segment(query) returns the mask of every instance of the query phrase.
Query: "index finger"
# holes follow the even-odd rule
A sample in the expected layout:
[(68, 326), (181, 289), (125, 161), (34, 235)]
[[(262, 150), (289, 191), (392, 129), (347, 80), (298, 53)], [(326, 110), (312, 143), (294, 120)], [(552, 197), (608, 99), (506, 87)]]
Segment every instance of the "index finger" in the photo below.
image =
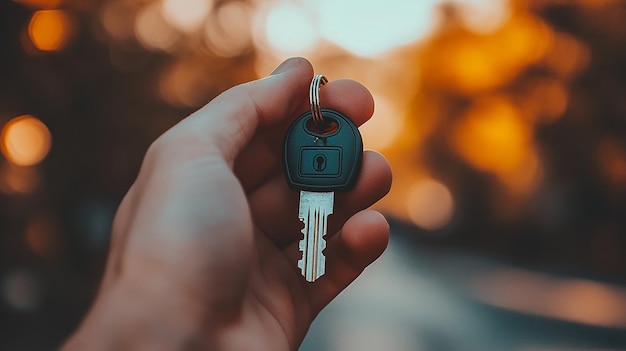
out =
[(236, 86), (226, 91), (167, 131), (160, 137), (171, 141), (180, 148), (184, 149), (185, 145), (199, 155), (216, 155), (224, 159), (231, 166), (240, 152), (251, 140), (259, 126), (276, 123), (293, 115), (295, 110), (299, 107), (306, 96), (313, 71), (311, 64), (304, 58), (293, 58), (284, 62), (268, 77)]

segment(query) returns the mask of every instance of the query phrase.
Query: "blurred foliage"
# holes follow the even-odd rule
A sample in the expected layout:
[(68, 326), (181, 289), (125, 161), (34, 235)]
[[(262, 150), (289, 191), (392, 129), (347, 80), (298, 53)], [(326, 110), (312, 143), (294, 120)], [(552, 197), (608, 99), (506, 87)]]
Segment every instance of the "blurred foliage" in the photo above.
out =
[[(418, 99), (434, 105), (438, 112), (434, 131), (427, 141), (423, 153), (434, 173), (456, 190), (458, 216), (446, 244), (468, 247), (528, 266), (553, 269), (623, 282), (626, 275), (626, 193), (626, 155), (624, 127), (626, 103), (621, 97), (624, 81), (624, 50), (620, 43), (626, 34), (619, 22), (626, 14), (626, 4), (618, 1), (591, 2), (533, 1), (515, 3), (519, 10), (500, 31), (489, 37), (468, 33), (454, 22), (454, 8), (448, 9), (451, 21), (425, 48), (422, 62), (425, 83)], [(463, 60), (461, 73), (442, 66), (440, 61)], [(452, 50), (474, 52), (461, 54)]]

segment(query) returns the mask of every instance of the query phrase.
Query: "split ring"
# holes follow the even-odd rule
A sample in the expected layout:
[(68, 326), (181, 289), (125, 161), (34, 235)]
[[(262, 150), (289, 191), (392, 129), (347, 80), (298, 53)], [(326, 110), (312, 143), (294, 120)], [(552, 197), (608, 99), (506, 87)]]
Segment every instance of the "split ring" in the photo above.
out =
[(309, 94), (310, 105), (312, 117), (316, 127), (321, 128), (325, 125), (325, 122), (321, 110), (319, 93), (320, 87), (328, 82), (328, 80), (325, 76), (321, 75), (315, 75), (311, 82)]

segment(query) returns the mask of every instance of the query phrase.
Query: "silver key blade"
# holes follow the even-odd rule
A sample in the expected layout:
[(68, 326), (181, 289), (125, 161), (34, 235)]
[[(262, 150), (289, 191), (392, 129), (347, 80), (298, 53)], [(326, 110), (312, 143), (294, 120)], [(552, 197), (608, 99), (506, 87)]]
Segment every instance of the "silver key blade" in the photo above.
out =
[(300, 220), (304, 222), (304, 227), (301, 232), (305, 235), (299, 243), (299, 248), (302, 253), (302, 257), (298, 262), (298, 266), (301, 270), (303, 275), (307, 281), (313, 282), (325, 273), (325, 257), (322, 251), (326, 248), (326, 241), (324, 237), (327, 231), (327, 216), (333, 213), (334, 196), (334, 192), (318, 192), (300, 191), (299, 216)]

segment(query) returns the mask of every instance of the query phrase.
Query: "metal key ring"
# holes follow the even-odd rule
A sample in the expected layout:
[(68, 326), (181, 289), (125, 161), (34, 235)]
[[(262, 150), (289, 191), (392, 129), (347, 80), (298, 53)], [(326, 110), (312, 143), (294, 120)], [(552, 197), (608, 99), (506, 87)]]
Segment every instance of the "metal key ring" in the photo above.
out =
[(320, 87), (328, 82), (328, 80), (325, 76), (321, 75), (315, 75), (312, 80), (310, 87), (309, 96), (311, 112), (315, 125), (320, 128), (324, 126), (325, 122), (321, 110), (319, 93)]

